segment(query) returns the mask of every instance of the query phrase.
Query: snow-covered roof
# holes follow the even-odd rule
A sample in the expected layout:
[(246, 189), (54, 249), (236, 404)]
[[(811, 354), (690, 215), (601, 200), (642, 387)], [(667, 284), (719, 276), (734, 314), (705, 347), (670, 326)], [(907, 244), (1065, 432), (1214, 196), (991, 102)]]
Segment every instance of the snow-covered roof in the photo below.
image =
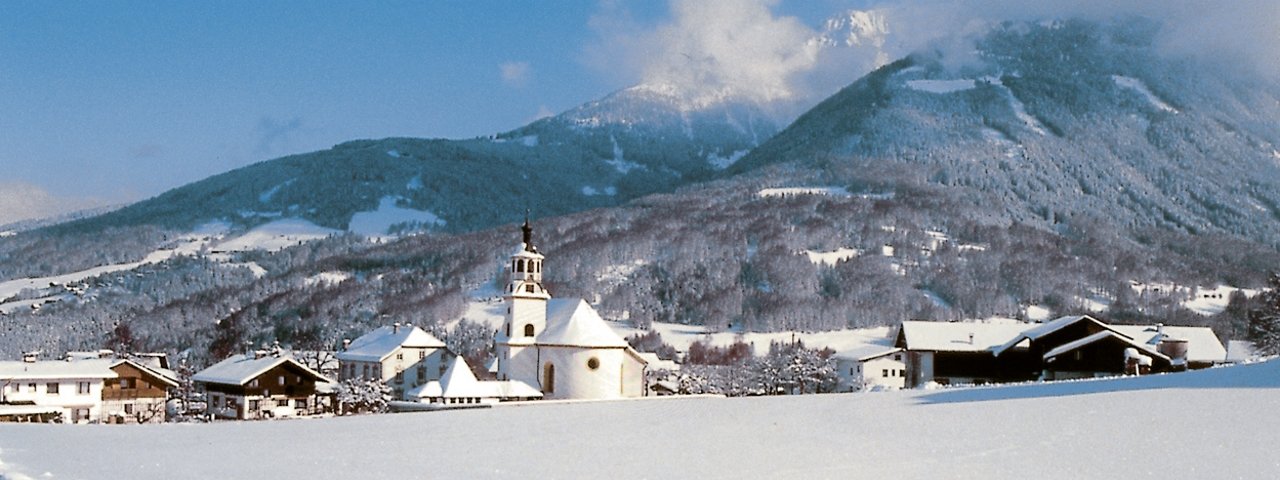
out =
[(1001, 345), (992, 348), (993, 354), (998, 355), (1024, 341), (1029, 340), (1035, 340), (1074, 324), (1082, 321), (1091, 322), (1104, 329), (1116, 331), (1113, 327), (1087, 315), (1074, 315), (1072, 316), (1064, 316), (1038, 325), (1027, 329), (1017, 336), (1009, 341)]
[(656, 353), (648, 352), (636, 352), (636, 356), (645, 362), (650, 370), (656, 370), (679, 371), (679, 364), (671, 360), (662, 360)]
[(192, 379), (198, 382), (231, 385), (243, 385), (274, 367), (286, 363), (290, 363), (310, 375), (317, 381), (329, 382), (328, 378), (298, 362), (288, 355), (258, 354), (251, 353), (234, 355), (195, 374)]
[(548, 301), (546, 318), (547, 328), (536, 340), (538, 344), (589, 347), (615, 347), (624, 348), (630, 345), (612, 329), (605, 322), (591, 306), (581, 299), (553, 299)]
[(0, 379), (22, 380), (61, 379), (68, 379), (115, 378), (119, 376), (110, 368), (116, 360), (108, 359), (93, 359), (77, 361), (38, 361), (34, 362), (14, 361), (0, 361)]
[(1139, 342), (1122, 334), (1109, 330), (1104, 330), (1093, 334), (1061, 345), (1051, 350), (1043, 355), (1043, 359), (1047, 361), (1066, 353), (1070, 352), (1087, 345), (1109, 338), (1115, 338), (1143, 352), (1145, 355), (1156, 358), (1160, 358), (1166, 361), (1170, 361), (1169, 357), (1160, 353), (1150, 345)]
[(410, 390), (409, 396), (419, 398), (511, 398), (515, 397), (526, 398), (543, 396), (542, 392), (523, 382), (515, 380), (499, 381), (480, 381), (474, 375), (463, 357), (459, 356), (452, 358), (440, 381), (433, 381)]
[(170, 387), (179, 387), (177, 374), (171, 370), (148, 366), (130, 359), (116, 359), (109, 365), (112, 369), (121, 364), (128, 364), (145, 373), (150, 374), (153, 378), (158, 379)]
[(1024, 323), (996, 323), (904, 321), (899, 334), (906, 340), (905, 346), (908, 350), (931, 351), (973, 352), (986, 350), (1003, 345), (1023, 333), (1029, 326)]
[(1162, 339), (1159, 333), (1161, 329), (1166, 338), (1187, 340), (1187, 360), (1191, 362), (1220, 363), (1226, 361), (1227, 351), (1212, 329), (1205, 327), (1167, 326), (1159, 327), (1152, 325), (1110, 325), (1111, 328), (1155, 349)]
[(445, 343), (418, 327), (414, 326), (382, 326), (355, 339), (345, 351), (337, 353), (338, 360), (380, 362), (401, 348), (445, 348)]
[(520, 243), (515, 252), (512, 253), (511, 258), (524, 258), (541, 259), (545, 259), (544, 256), (534, 251), (530, 251), (525, 243)]
[[(865, 345), (853, 349), (837, 352), (835, 358), (861, 362), (894, 353), (900, 352), (904, 349), (895, 347), (891, 345)], [(967, 343), (967, 335), (965, 339)]]

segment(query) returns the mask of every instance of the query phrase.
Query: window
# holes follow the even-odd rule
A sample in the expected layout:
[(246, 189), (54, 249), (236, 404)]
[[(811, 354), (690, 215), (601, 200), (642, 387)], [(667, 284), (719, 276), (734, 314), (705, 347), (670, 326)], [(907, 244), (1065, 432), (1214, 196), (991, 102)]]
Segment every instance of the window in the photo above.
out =
[(398, 352), (396, 356), (397, 361), (398, 360), (402, 360), (404, 359), (404, 355), (403, 352)]
[(286, 383), (285, 376), (281, 375), (278, 378), (277, 384), (280, 386), (284, 386)]
[(883, 371), (882, 369), (882, 377), (886, 378), (889, 377), (889, 371), (888, 369), (884, 369)]
[(255, 378), (256, 379), (251, 380), (249, 387), (258, 387), (259, 385), (259, 380)]
[(902, 355), (900, 354), (895, 354), (894, 356), (894, 360), (897, 361), (901, 361), (902, 359)]
[(525, 288), (527, 293), (534, 293), (534, 285), (532, 284), (526, 284)]
[(530, 337), (534, 336), (534, 326), (531, 324), (526, 324), (524, 327), (524, 336), (526, 337)]
[(850, 371), (849, 375), (854, 375), (855, 372), (853, 368), (852, 368), (848, 371)]
[(394, 379), (395, 383), (403, 383), (403, 372), (397, 372), (395, 375)]
[(589, 369), (593, 370), (597, 370), (600, 366), (600, 362), (598, 358), (592, 357), (587, 361), (587, 365)]
[(279, 407), (288, 407), (289, 405), (289, 400), (287, 399), (278, 399), (276, 402), (276, 406)]
[(903, 370), (899, 370), (899, 375), (900, 377), (904, 377), (906, 376), (906, 372), (905, 369), (901, 369)]
[(85, 395), (90, 394), (90, 383), (86, 381), (84, 382), (77, 382), (77, 393), (81, 395)]
[(125, 415), (126, 414), (133, 414), (134, 412), (134, 405), (131, 403), (125, 403), (123, 407)]
[(420, 361), (426, 357), (426, 350), (419, 350), (418, 353), (418, 357)]
[(35, 383), (29, 383), (28, 385), (28, 389), (30, 393), (37, 393), (37, 384)]
[(259, 410), (259, 400), (254, 399), (256, 400), (249, 400), (248, 403), (248, 410), (253, 411), (255, 411)]
[(131, 378), (125, 377), (120, 379), (120, 389), (133, 389), (134, 387), (133, 383)]
[(546, 393), (553, 393), (555, 389), (555, 384), (554, 365), (549, 363), (545, 365), (544, 369), (543, 388)]
[(363, 366), (362, 378), (369, 378), (370, 376), (370, 368), (367, 364)]
[(298, 399), (296, 400), (295, 401), (295, 406), (298, 410), (299, 409), (305, 410), (307, 407), (307, 400), (305, 399)]
[(417, 369), (417, 380), (420, 382), (424, 382), (426, 378), (426, 366), (419, 366)]
[(19, 393), (21, 390), (21, 384), (19, 383), (15, 383), (11, 385), (11, 391), (14, 393)]
[(46, 393), (52, 395), (59, 394), (59, 384), (55, 382), (50, 382), (46, 384)]

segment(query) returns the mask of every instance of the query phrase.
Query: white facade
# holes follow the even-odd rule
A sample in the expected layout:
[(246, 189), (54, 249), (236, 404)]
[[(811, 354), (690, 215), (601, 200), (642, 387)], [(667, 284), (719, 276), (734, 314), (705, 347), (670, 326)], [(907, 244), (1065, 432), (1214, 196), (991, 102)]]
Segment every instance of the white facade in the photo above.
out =
[(408, 392), (431, 381), (440, 379), (453, 355), (449, 352), (443, 342), (416, 326), (395, 324), (378, 328), (356, 339), (343, 351), (337, 354), (340, 380), (357, 379), (379, 380), (392, 388), (394, 397), (411, 400)]
[(835, 355), (838, 381), (837, 390), (848, 392), (880, 388), (902, 389), (907, 387), (907, 353), (898, 348), (874, 346)]
[(508, 283), (505, 292), (507, 310), (503, 325), (495, 337), (497, 348), (496, 368), (498, 380), (516, 380), (538, 388), (547, 399), (610, 399), (642, 396), (646, 394), (644, 376), (646, 361), (606, 324), (589, 304), (580, 299), (552, 299), (542, 284), (543, 257), (531, 243), (531, 229), (526, 221), (522, 229), (524, 234), (521, 246), (510, 258)]
[(118, 375), (110, 369), (111, 360), (87, 360), (78, 362), (52, 361), (19, 362), (15, 361), (0, 362), (0, 403), (31, 402), (39, 406), (61, 408), (64, 421), (75, 423), (101, 422), (103, 413), (102, 393), (105, 378), (114, 378)]

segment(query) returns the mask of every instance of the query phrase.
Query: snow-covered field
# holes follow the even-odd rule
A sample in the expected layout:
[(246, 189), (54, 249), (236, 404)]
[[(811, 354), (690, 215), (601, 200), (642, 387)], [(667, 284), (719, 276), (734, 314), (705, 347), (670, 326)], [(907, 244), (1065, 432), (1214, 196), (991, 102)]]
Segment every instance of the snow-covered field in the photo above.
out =
[(0, 427), (0, 477), (68, 479), (268, 478), (273, 479), (384, 478), (1192, 478), (1278, 478), (1280, 461), (1274, 450), (1280, 442), (1280, 361), (1188, 373), (1136, 378), (966, 389), (747, 398), (693, 398), (587, 403), (536, 404), (488, 409), (320, 419), (192, 425), (107, 426), (7, 425)]

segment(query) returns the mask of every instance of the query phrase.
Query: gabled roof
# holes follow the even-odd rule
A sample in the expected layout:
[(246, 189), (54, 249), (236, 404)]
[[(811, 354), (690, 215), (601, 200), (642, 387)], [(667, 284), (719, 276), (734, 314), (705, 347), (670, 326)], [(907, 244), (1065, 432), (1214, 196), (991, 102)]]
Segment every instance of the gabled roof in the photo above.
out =
[(355, 339), (346, 350), (336, 355), (339, 360), (379, 362), (391, 355), (399, 348), (445, 348), (445, 343), (418, 327), (414, 326), (382, 326)]
[(144, 373), (172, 388), (175, 388), (179, 386), (176, 376), (170, 377), (158, 369), (147, 366), (129, 359), (117, 359), (111, 363), (109, 367), (113, 370), (118, 366), (122, 364), (128, 364), (134, 367)]
[(537, 344), (585, 347), (607, 347), (626, 348), (630, 345), (606, 324), (591, 306), (581, 299), (551, 299), (547, 303), (546, 331), (536, 337)]
[(24, 380), (57, 379), (90, 379), (95, 378), (102, 379), (119, 377), (111, 368), (115, 360), (109, 359), (91, 359), (76, 361), (38, 361), (34, 362), (12, 361), (0, 361), (0, 379), (20, 379)]
[(861, 362), (903, 351), (903, 349), (888, 345), (865, 345), (856, 348), (839, 352), (834, 355), (836, 358)]
[(1059, 346), (1051, 350), (1043, 355), (1043, 359), (1047, 361), (1053, 358), (1072, 351), (1087, 345), (1110, 338), (1115, 338), (1143, 352), (1144, 354), (1154, 358), (1160, 358), (1166, 361), (1170, 361), (1169, 357), (1160, 353), (1150, 345), (1136, 341), (1129, 337), (1110, 330), (1104, 330), (1096, 333)]
[(442, 378), (438, 381), (431, 381), (424, 385), (412, 389), (408, 392), (409, 396), (419, 398), (526, 398), (543, 396), (542, 392), (523, 382), (515, 380), (499, 381), (480, 381), (473, 374), (468, 364), (463, 357), (459, 356), (451, 360)]
[(282, 364), (289, 363), (306, 373), (318, 382), (329, 382), (330, 379), (298, 362), (288, 355), (274, 355), (270, 354), (260, 355), (252, 353), (248, 354), (238, 354), (228, 358), (195, 374), (192, 379), (197, 382), (231, 385), (244, 385), (271, 369)]
[(1026, 323), (937, 322), (927, 321), (903, 321), (899, 335), (906, 341), (904, 346), (907, 350), (924, 351), (967, 352), (985, 351), (1004, 344), (1017, 337), (1028, 328)]
[(1021, 334), (1001, 345), (992, 348), (993, 354), (998, 355), (1024, 341), (1029, 340), (1033, 341), (1080, 322), (1091, 322), (1104, 329), (1114, 332), (1123, 336), (1128, 336), (1118, 331), (1111, 326), (1087, 315), (1077, 315), (1075, 316), (1064, 316), (1024, 330)]

